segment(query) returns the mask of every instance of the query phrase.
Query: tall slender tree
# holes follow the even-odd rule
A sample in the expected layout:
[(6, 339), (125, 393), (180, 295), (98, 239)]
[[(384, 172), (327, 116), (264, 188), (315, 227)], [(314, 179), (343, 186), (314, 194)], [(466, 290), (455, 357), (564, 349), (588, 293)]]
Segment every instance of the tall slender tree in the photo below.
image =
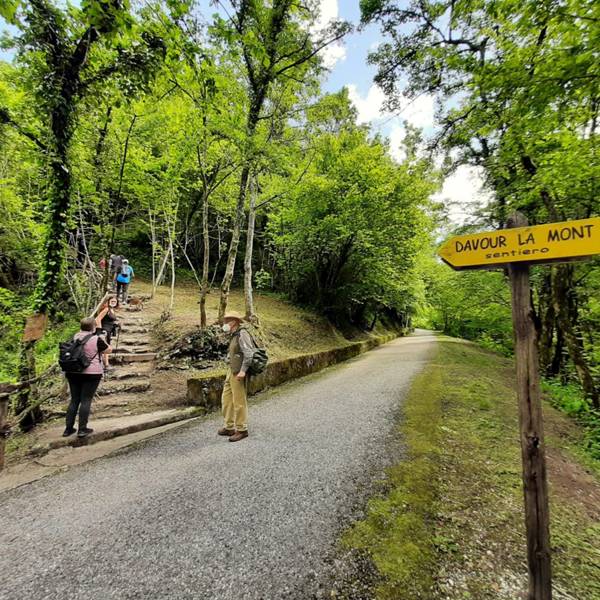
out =
[(291, 84), (303, 81), (308, 71), (319, 64), (319, 52), (345, 35), (350, 27), (345, 23), (336, 23), (318, 36), (311, 34), (310, 29), (318, 12), (315, 5), (297, 0), (274, 0), (269, 4), (247, 0), (230, 0), (227, 12), (230, 16), (227, 20), (220, 19), (216, 28), (241, 60), (247, 87), (247, 100), (245, 120), (245, 132), (236, 208), (226, 268), (221, 285), (221, 294), (219, 308), (219, 319), (223, 318), (226, 310), (231, 284), (233, 279), (244, 214), (250, 174), (260, 148), (258, 129), (260, 122), (269, 116), (263, 113), (274, 83), (287, 81)]

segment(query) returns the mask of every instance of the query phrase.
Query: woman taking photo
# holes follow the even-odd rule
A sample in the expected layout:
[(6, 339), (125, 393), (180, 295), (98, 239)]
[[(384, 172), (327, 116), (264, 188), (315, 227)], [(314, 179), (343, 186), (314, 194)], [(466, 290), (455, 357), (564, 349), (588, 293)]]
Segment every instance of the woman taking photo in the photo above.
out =
[[(83, 346), (83, 350), (90, 364), (80, 372), (66, 372), (66, 377), (69, 385), (71, 398), (66, 415), (66, 427), (62, 437), (67, 437), (77, 432), (77, 436), (81, 438), (87, 437), (93, 430), (87, 427), (92, 401), (104, 373), (103, 362), (103, 356), (110, 353), (112, 349), (101, 336), (102, 331), (101, 326), (102, 320), (108, 311), (107, 307), (101, 311), (96, 319), (89, 317), (82, 319), (80, 323), (80, 331), (74, 335), (74, 340), (88, 338)], [(78, 429), (75, 429), (75, 420), (79, 412)]]

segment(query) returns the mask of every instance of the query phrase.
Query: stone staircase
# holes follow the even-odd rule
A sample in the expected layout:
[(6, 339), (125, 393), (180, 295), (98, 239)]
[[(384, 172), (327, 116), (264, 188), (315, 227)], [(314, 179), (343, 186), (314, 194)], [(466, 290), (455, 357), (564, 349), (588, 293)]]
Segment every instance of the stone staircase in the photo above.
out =
[(154, 363), (156, 356), (150, 340), (150, 325), (141, 313), (128, 313), (123, 311), (118, 315), (121, 323), (121, 331), (117, 346), (117, 338), (113, 337), (112, 344), (113, 352), (109, 357), (110, 365), (114, 368), (102, 382), (99, 388), (93, 406), (93, 410), (97, 417), (110, 417), (130, 414), (129, 409), (141, 401), (141, 396), (151, 390), (151, 376), (154, 370)]

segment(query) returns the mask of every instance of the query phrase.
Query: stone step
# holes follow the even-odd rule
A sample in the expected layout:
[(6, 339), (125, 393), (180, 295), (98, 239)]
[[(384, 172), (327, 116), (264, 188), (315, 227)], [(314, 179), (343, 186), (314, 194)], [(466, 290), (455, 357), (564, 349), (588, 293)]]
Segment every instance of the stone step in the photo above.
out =
[(133, 326), (123, 326), (122, 329), (122, 334), (147, 334), (149, 333), (149, 329), (145, 327)]
[(145, 338), (141, 337), (124, 337), (119, 340), (119, 347), (124, 346), (129, 346), (148, 345), (149, 341)]
[(130, 401), (124, 397), (120, 395), (105, 395), (99, 397), (94, 400), (92, 407), (94, 412), (105, 411), (110, 409), (128, 407)]
[[(118, 408), (129, 409), (140, 404), (141, 401), (145, 394), (133, 392), (134, 393), (125, 393), (102, 395), (104, 396), (97, 395), (92, 405), (92, 411), (101, 411)], [(150, 389), (146, 394), (153, 393)]]
[(148, 391), (151, 386), (149, 378), (134, 378), (136, 379), (124, 380), (109, 380), (104, 382), (98, 389), (98, 395), (103, 396), (115, 394), (132, 393), (138, 393)]
[(148, 344), (143, 345), (131, 346), (123, 346), (122, 347), (120, 343), (118, 350), (118, 354), (141, 354), (150, 353), (151, 349)]
[(132, 367), (120, 366), (116, 367), (114, 371), (110, 371), (108, 375), (108, 380), (118, 380), (120, 381), (137, 377), (149, 376), (152, 372), (152, 366), (148, 363), (143, 363), (139, 364), (136, 364)]
[(130, 315), (125, 315), (120, 319), (121, 325), (134, 325), (142, 327), (147, 327), (151, 324), (145, 318), (141, 317), (134, 317)]
[(137, 362), (147, 362), (154, 361), (156, 357), (156, 353), (152, 352), (147, 352), (135, 354), (131, 353), (120, 353), (112, 354), (110, 356), (110, 360), (115, 363), (119, 364)]

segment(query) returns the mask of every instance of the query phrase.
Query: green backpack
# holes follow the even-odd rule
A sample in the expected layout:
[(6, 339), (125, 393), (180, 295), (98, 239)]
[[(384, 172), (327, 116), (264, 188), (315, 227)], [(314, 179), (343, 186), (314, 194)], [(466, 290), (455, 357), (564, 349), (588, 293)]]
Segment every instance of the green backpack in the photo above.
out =
[(255, 348), (253, 352), (252, 361), (249, 367), (248, 371), (250, 375), (257, 375), (263, 372), (267, 366), (268, 360), (268, 356), (266, 350), (258, 345), (256, 341), (250, 332), (248, 332), (252, 340), (253, 344)]

